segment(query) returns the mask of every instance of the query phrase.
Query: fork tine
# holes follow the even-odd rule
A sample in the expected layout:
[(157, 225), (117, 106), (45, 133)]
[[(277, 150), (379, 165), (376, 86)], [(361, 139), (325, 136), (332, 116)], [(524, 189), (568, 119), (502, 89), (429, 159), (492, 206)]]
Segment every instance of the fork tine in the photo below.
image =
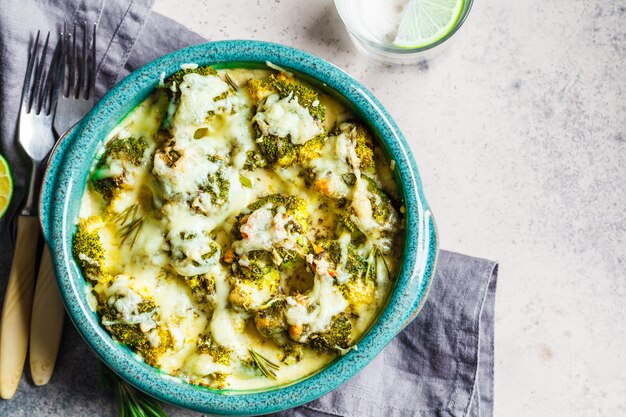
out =
[[(59, 94), (63, 88), (64, 74), (65, 70), (66, 50), (66, 42), (65, 31), (66, 27), (64, 23), (64, 32), (62, 33), (59, 41), (60, 45), (60, 53), (56, 66), (56, 71), (55, 78), (52, 82), (53, 88), (52, 87), (51, 103), (50, 107), (51, 111), (55, 110), (57, 105), (58, 99)], [(59, 43), (56, 47), (59, 48)]]
[[(87, 51), (88, 47), (87, 40), (87, 22), (85, 21), (83, 25), (82, 48), (82, 56), (81, 63), (79, 69), (79, 86), (76, 92), (75, 98), (79, 98), (82, 91), (84, 96), (85, 100), (88, 94), (87, 90), (88, 86), (88, 74), (89, 68), (87, 65)], [(84, 91), (80, 90), (84, 88)]]
[(21, 106), (27, 113), (30, 112), (30, 101), (32, 94), (30, 94), (30, 83), (34, 66), (34, 62), (37, 54), (38, 45), (39, 43), (40, 31), (38, 30), (34, 43), (28, 57), (27, 68), (25, 73), (25, 77), (22, 91), (21, 102)]
[(48, 115), (55, 110), (62, 78), (63, 49), (64, 42), (62, 33), (55, 48), (46, 79), (42, 102), (42, 111), (44, 111), (45, 115)]
[(96, 35), (97, 23), (93, 23), (93, 28), (91, 48), (91, 68), (89, 80), (89, 85), (88, 94), (86, 98), (89, 99), (93, 95), (95, 95), (95, 90), (96, 68)]
[(36, 115), (40, 114), (42, 101), (41, 99), (42, 91), (39, 90), (43, 88), (41, 85), (41, 81), (44, 76), (43, 71), (47, 54), (50, 32), (48, 32), (43, 48), (41, 57), (36, 64), (35, 73), (35, 77), (32, 92), (34, 101), (31, 101), (34, 110)]
[(68, 85), (66, 97), (70, 97), (71, 94), (73, 94), (75, 86), (74, 83), (76, 67), (76, 22), (74, 22), (73, 28), (72, 39), (72, 43), (71, 48), (69, 52), (69, 68)]

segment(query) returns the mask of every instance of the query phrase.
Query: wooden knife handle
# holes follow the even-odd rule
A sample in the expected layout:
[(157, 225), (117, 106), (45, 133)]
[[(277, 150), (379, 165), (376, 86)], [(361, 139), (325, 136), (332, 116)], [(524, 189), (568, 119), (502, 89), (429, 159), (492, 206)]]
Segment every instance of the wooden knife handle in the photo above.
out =
[(20, 381), (27, 352), (34, 281), (37, 247), (39, 236), (39, 227), (38, 216), (18, 216), (16, 245), (3, 306), (0, 334), (0, 398), (9, 399), (14, 396)]
[(30, 334), (30, 343), (29, 356), (30, 370), (33, 381), (38, 386), (47, 384), (53, 373), (61, 339), (65, 311), (60, 296), (55, 277), (49, 249), (45, 244), (40, 264), (33, 301)]

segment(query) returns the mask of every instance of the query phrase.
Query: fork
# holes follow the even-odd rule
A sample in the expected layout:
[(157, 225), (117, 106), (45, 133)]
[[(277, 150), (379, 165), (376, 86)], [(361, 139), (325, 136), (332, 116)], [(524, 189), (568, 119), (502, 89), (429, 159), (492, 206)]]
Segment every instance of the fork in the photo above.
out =
[(29, 56), (22, 93), (18, 129), (18, 143), (31, 160), (32, 164), (27, 196), (23, 207), (17, 219), (17, 232), (15, 250), (3, 307), (0, 334), (0, 396), (5, 399), (12, 398), (20, 381), (26, 355), (33, 293), (37, 246), (39, 238), (39, 229), (37, 213), (37, 201), (43, 169), (47, 156), (55, 143), (55, 137), (52, 131), (52, 125), (57, 103), (63, 69), (61, 65), (65, 52), (65, 43), (61, 37), (47, 66), (47, 59), (50, 31), (47, 35), (40, 51), (40, 31), (38, 31)]
[[(54, 369), (60, 343), (65, 313), (56, 282), (48, 246), (44, 245), (37, 278), (32, 310), (29, 356), (31, 376), (35, 385), (44, 385), (49, 381)], [(69, 49), (66, 56), (67, 60), (66, 82), (59, 97), (54, 123), (55, 131), (62, 140), (71, 127), (77, 122), (92, 108), (95, 101), (96, 47), (96, 24), (93, 25), (91, 36), (88, 36), (88, 26), (86, 21), (82, 28), (82, 41), (78, 42), (76, 23), (74, 23), (72, 34), (65, 38)], [(91, 39), (91, 45), (87, 44)]]

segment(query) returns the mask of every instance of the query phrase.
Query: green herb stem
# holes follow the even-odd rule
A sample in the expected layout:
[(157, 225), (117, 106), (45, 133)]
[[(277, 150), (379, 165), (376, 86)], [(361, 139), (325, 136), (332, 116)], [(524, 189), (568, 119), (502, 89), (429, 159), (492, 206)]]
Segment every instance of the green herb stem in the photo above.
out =
[(249, 352), (257, 366), (263, 375), (269, 379), (276, 380), (276, 372), (279, 368), (279, 365), (266, 358), (253, 350), (250, 349)]

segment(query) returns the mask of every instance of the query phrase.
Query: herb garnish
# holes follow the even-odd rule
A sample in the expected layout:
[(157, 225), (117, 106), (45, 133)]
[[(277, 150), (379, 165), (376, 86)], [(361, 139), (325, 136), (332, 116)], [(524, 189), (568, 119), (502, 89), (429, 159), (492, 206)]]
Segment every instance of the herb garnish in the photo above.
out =
[(249, 352), (257, 366), (263, 375), (269, 379), (276, 380), (276, 375), (275, 371), (279, 370), (279, 365), (273, 362), (251, 349), (249, 349)]
[(137, 390), (120, 378), (104, 364), (97, 359), (98, 368), (101, 384), (108, 388), (114, 389), (118, 398), (118, 415), (121, 417), (168, 417), (168, 415), (163, 409), (157, 400)]
[(133, 246), (138, 236), (143, 225), (144, 220), (139, 213), (139, 204), (133, 204), (125, 209), (121, 212), (116, 214), (111, 218), (113, 222), (119, 225), (119, 231), (122, 245), (128, 240), (131, 247)]
[(252, 189), (253, 187), (253, 183), (251, 179), (240, 174), (239, 179), (241, 184), (245, 187)]

